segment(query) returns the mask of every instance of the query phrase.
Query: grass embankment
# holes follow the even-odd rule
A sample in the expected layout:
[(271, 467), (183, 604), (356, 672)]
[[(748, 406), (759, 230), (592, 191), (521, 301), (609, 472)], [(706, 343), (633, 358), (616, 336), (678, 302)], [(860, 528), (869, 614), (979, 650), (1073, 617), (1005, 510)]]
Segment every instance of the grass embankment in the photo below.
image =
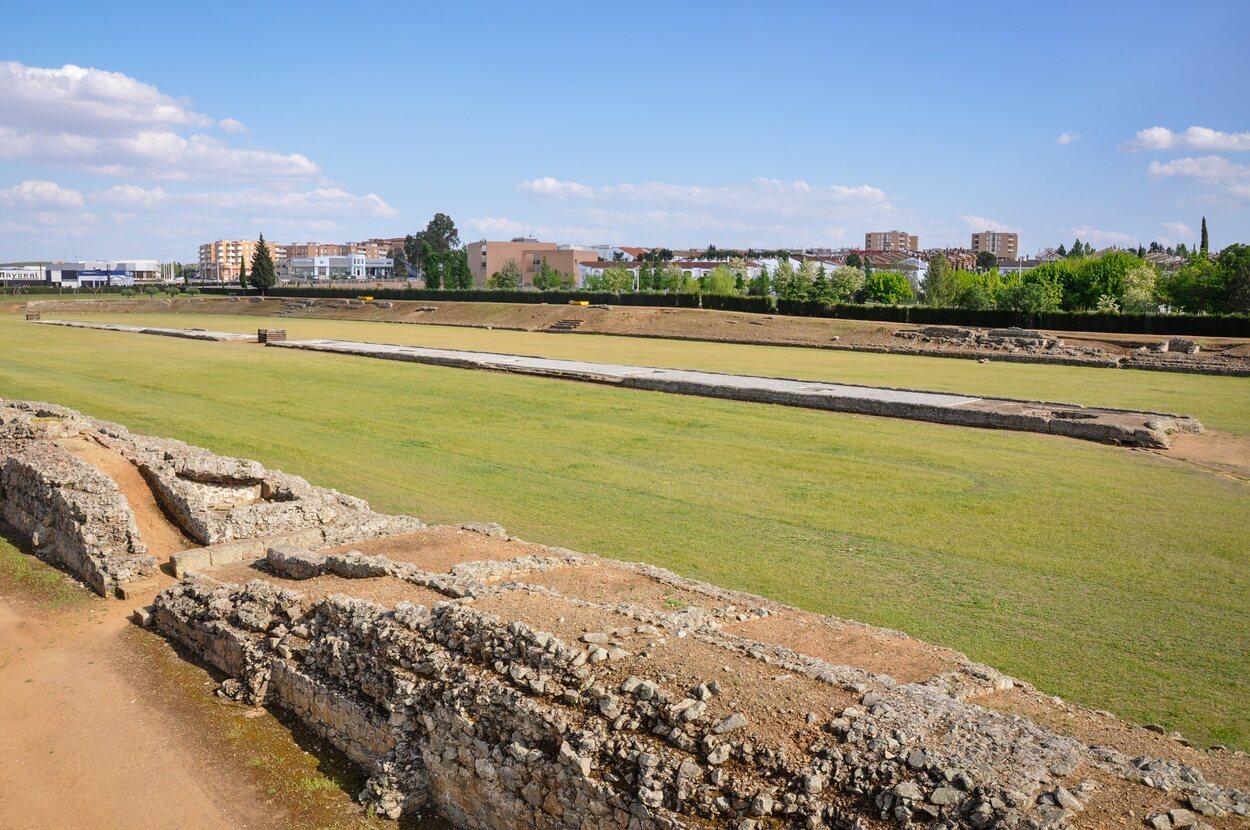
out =
[[(222, 344), (28, 325), (0, 316), (0, 394), (60, 402), (147, 431), (242, 455), (370, 499), (378, 509), (410, 512), (431, 521), (496, 520), (526, 538), (671, 568), (685, 575), (893, 628), (957, 649), (1077, 702), (1181, 729), (1196, 739), (1250, 748), (1250, 619), (1246, 613), (1250, 485), (1139, 452), (1063, 439), (598, 387), (551, 380)], [(1244, 380), (699, 344), (371, 326), (369, 337), (349, 323), (281, 320), (293, 332), (422, 342), (521, 351), (530, 337), (548, 354), (626, 361), (741, 369), (866, 382), (1184, 410), (1228, 430), (1249, 431), (1250, 383)], [(228, 318), (179, 318), (180, 324), (224, 329)]]
[(286, 328), (290, 339), (332, 338), (531, 355), (584, 360), (798, 378), (1161, 411), (1193, 415), (1210, 428), (1250, 434), (1250, 382), (1240, 378), (1216, 378), (1184, 374), (998, 362), (981, 364), (973, 360), (889, 355), (780, 346), (755, 346), (595, 335), (564, 335), (429, 325), (402, 325), (342, 320), (171, 313), (158, 314), (90, 315), (59, 313), (61, 318), (254, 333), (258, 327)]

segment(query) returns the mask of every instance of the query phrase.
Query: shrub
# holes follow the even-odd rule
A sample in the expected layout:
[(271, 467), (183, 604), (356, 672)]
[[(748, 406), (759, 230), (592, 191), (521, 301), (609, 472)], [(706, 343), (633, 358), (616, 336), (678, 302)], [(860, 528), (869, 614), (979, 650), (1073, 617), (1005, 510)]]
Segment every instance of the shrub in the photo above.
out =
[(135, 296), (136, 291), (132, 288), (126, 287), (128, 288), (124, 288), (120, 291), (120, 295), (127, 298)]

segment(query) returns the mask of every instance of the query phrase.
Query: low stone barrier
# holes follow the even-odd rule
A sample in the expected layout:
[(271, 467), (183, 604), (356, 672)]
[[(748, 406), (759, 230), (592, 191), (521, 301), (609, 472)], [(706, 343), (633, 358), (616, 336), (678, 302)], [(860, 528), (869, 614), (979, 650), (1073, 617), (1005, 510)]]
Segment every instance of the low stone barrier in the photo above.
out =
[(29, 540), (36, 555), (67, 568), (100, 595), (111, 596), (127, 583), (155, 573), (156, 563), (139, 536), (134, 514), (114, 481), (94, 467), (46, 440), (39, 418), (55, 420), (61, 416), (57, 410), (37, 409), (30, 413), (0, 409), (0, 517)]
[(276, 342), (270, 346), (410, 362), (456, 368), (479, 369), (610, 385), (626, 388), (935, 422), (952, 425), (1037, 432), (1121, 445), (1167, 449), (1171, 434), (1202, 432), (1204, 427), (1191, 416), (1124, 410), (1050, 402), (968, 396), (937, 392), (687, 370), (596, 363), (538, 357), (333, 340)]

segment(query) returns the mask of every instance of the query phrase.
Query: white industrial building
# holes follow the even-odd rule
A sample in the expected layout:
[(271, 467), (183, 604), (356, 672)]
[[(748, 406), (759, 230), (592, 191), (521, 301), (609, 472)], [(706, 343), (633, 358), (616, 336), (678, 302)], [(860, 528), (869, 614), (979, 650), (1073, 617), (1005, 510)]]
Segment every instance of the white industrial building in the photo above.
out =
[(118, 260), (114, 261), (87, 261), (57, 262), (42, 266), (19, 266), (0, 269), (0, 282), (13, 285), (46, 285), (64, 288), (93, 288), (105, 286), (133, 286), (137, 282), (157, 282), (161, 280), (161, 266), (158, 260)]
[(364, 254), (354, 254), (339, 256), (294, 257), (286, 259), (284, 272), (278, 276), (294, 280), (303, 279), (322, 280), (388, 278), (392, 276), (394, 267), (394, 259), (387, 257), (369, 257)]

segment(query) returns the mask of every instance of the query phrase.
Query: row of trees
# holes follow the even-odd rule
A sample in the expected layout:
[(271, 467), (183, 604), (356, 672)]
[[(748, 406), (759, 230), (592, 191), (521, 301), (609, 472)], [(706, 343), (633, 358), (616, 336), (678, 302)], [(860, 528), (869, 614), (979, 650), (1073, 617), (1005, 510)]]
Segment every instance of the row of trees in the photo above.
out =
[(1001, 275), (996, 267), (982, 272), (956, 271), (942, 254), (931, 259), (921, 298), (928, 305), (958, 307), (979, 310), (994, 308), (1032, 312), (1058, 310), (1145, 313), (1157, 312), (1161, 306), (1192, 313), (1250, 313), (1250, 245), (1232, 245), (1213, 258), (1199, 248), (1190, 253), (1188, 263), (1170, 274), (1161, 274), (1156, 266), (1131, 251), (1111, 251), (1099, 256), (1084, 255), (1045, 263), (1022, 274)]

